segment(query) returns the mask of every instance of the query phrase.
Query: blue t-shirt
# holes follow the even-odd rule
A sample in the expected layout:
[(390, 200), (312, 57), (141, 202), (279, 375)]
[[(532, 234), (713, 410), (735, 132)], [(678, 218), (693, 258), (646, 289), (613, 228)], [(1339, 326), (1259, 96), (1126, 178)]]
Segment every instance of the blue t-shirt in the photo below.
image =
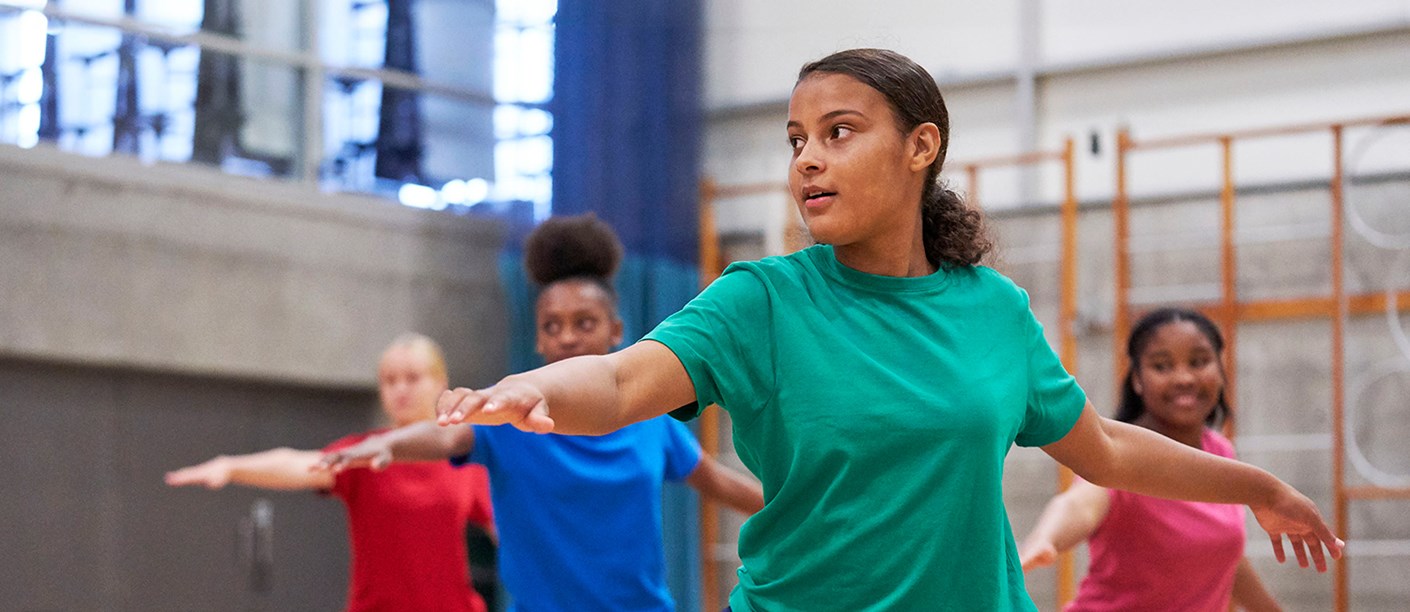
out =
[(696, 468), (702, 454), (698, 443), (686, 427), (667, 417), (658, 417), (603, 436), (575, 436), (527, 433), (509, 426), (474, 426), (475, 442), (469, 455), (451, 458), (456, 465), (472, 462), (486, 466), (490, 477), (491, 495), (500, 542), (500, 573), (516, 612), (562, 611), (658, 611), (675, 609), (666, 583), (662, 531), (662, 482), (684, 479)]

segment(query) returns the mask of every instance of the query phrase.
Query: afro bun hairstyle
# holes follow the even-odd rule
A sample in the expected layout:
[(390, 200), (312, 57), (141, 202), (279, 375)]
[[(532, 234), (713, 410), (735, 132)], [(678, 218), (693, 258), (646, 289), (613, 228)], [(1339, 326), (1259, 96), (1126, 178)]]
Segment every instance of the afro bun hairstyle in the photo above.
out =
[(532, 281), (542, 287), (561, 280), (579, 278), (592, 280), (610, 290), (610, 281), (617, 271), (623, 256), (623, 246), (611, 227), (590, 212), (581, 215), (552, 217), (540, 224), (525, 240), (524, 265)]

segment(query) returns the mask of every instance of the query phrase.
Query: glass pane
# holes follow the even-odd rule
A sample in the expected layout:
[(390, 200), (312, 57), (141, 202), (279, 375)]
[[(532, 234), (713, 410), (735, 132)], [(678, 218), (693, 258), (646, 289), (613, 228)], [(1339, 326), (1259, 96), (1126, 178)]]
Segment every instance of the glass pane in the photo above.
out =
[(220, 166), (229, 172), (267, 176), (296, 176), (302, 135), (301, 72), (289, 66), (260, 62), (202, 50), (193, 45), (167, 44), (102, 26), (45, 23), (43, 16), (33, 12), (0, 18), (0, 64), (16, 76), (0, 86), (0, 141), (29, 146), (44, 138), (62, 149), (90, 156), (132, 155), (151, 162), (194, 162)]
[(455, 98), (389, 86), (374, 80), (343, 78), (330, 80), (326, 89), (324, 112), (325, 139), (324, 184), (330, 189), (378, 194), (398, 198), (408, 205), (429, 208), (474, 205), (491, 198), (496, 179), (494, 117), (496, 110), (490, 101)]

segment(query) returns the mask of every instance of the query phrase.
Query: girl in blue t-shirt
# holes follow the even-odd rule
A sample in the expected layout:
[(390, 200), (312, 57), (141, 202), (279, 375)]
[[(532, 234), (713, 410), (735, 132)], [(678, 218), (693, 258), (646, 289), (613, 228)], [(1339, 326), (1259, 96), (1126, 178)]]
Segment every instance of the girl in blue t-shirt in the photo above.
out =
[[(663, 481), (684, 481), (702, 494), (749, 515), (763, 507), (760, 485), (702, 454), (697, 442), (680, 422), (664, 417), (642, 421), (602, 436), (544, 435), (499, 426), (439, 427), (433, 423), (410, 425), (324, 456), (320, 466), (333, 470), (364, 466), (381, 469), (393, 462), (435, 460), (480, 464), (488, 468), (499, 543), (499, 574), (511, 598), (511, 610), (670, 610), (675, 608), (665, 581), (661, 497)], [(609, 226), (592, 216), (554, 217), (539, 225), (526, 241), (524, 262), (533, 280), (542, 287), (535, 306), (536, 350), (548, 363), (606, 354), (622, 340), (623, 327), (611, 282), (623, 250)]]
[(1282, 561), (1288, 539), (1300, 563), (1324, 569), (1327, 554), (1338, 558), (1342, 547), (1309, 499), (1264, 470), (1190, 448), (1148, 430), (1100, 417), (1048, 347), (1023, 291), (980, 262), (989, 249), (980, 214), (936, 182), (949, 144), (949, 117), (935, 81), (919, 64), (891, 51), (854, 48), (804, 66), (792, 91), (784, 140), (793, 151), (788, 177), (791, 194), (817, 245), (794, 255), (735, 265), (690, 303), (637, 343), (613, 354), (568, 359), (507, 378), (484, 390), (452, 389), (439, 402), (440, 423), (510, 424), (525, 431), (602, 435), (664, 414), (689, 402), (717, 403), (731, 413), (739, 456), (763, 483), (767, 505), (740, 530), (740, 584), (729, 601), (738, 610), (1031, 609), (1001, 497), (1003, 458), (1013, 444), (1037, 446), (1093, 484), (1165, 497), (1250, 505)]

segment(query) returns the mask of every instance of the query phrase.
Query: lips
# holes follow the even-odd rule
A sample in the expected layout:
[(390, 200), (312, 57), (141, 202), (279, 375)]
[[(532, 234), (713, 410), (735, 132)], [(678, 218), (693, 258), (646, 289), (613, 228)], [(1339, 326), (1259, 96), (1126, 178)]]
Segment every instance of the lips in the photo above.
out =
[(806, 207), (815, 208), (829, 204), (834, 200), (837, 194), (834, 192), (818, 188), (805, 188), (803, 191), (803, 201)]

